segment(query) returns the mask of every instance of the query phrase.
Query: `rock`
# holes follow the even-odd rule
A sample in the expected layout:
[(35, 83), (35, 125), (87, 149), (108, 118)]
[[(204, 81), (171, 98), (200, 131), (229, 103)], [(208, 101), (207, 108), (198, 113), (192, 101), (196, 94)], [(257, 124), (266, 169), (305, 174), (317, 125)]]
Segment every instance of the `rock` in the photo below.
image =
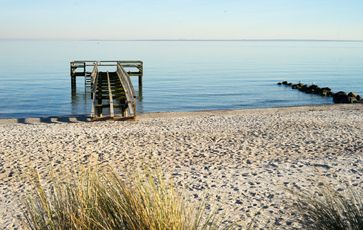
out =
[(270, 163), (268, 165), (273, 167), (276, 168), (278, 167), (278, 165), (272, 162), (268, 162)]
[(355, 98), (359, 95), (355, 94), (357, 93), (351, 92), (347, 95), (350, 97), (355, 97)]
[(320, 89), (323, 90), (331, 92), (331, 88), (327, 87), (324, 87)]
[(325, 97), (329, 96), (329, 91), (321, 90), (319, 93), (320, 95)]
[(13, 170), (12, 172), (11, 170), (8, 175), (8, 177), (12, 177), (14, 174)]
[(330, 88), (326, 87), (322, 88), (321, 87), (319, 93), (322, 97), (323, 96), (327, 97), (325, 96), (331, 96), (332, 95), (331, 90)]
[(315, 90), (320, 88), (316, 85), (314, 84), (313, 84), (309, 86), (311, 89), (315, 89)]
[(348, 99), (348, 95), (344, 92), (342, 91), (340, 91), (338, 92), (333, 95), (333, 99), (334, 103), (349, 103)]
[(318, 86), (313, 84), (313, 85), (308, 86), (305, 92), (308, 93), (318, 94), (320, 89)]
[(357, 97), (349, 97), (348, 95), (348, 103), (356, 103), (359, 101), (355, 98)]
[(324, 87), (320, 88), (319, 86), (314, 84), (310, 85), (305, 85), (299, 82), (300, 83), (295, 84), (285, 81), (282, 82), (279, 82), (278, 85), (282, 85), (291, 86), (293, 90), (294, 89), (298, 89), (300, 91), (310, 94), (316, 94), (325, 97), (333, 97), (334, 104), (335, 103), (357, 103), (361, 101), (362, 99), (360, 96), (355, 93), (351, 92), (348, 94), (342, 91), (339, 92), (334, 94), (329, 87)]
[(293, 84), (290, 86), (294, 89), (299, 89), (299, 90), (305, 85), (301, 83), (297, 83), (299, 84)]
[(256, 192), (250, 192), (250, 194), (253, 198), (254, 197), (256, 196)]
[(361, 99), (360, 95), (357, 94), (353, 92), (350, 92), (348, 95), (348, 97), (352, 97), (350, 98), (351, 102), (349, 103), (356, 103), (360, 101)]
[(334, 94), (333, 99), (334, 103), (356, 103), (360, 100), (360, 96), (352, 92), (351, 92), (348, 94), (342, 91), (338, 92), (339, 93)]
[(276, 217), (275, 218), (275, 225), (279, 225), (277, 226), (281, 225), (281, 221), (284, 219)]
[(321, 167), (328, 170), (332, 167), (327, 164), (323, 164), (315, 163), (309, 165), (312, 165), (310, 166), (317, 167)]
[(291, 226), (293, 222), (291, 220), (287, 220), (286, 223), (287, 226)]
[(298, 88), (300, 88), (304, 86), (305, 85), (299, 82), (297, 85)]
[(306, 87), (304, 92), (307, 93), (312, 93), (313, 91), (313, 89), (309, 86)]
[(244, 203), (240, 200), (238, 198), (235, 202), (235, 203), (240, 205)]
[(299, 89), (299, 91), (306, 92), (306, 91), (308, 87), (307, 85), (302, 85)]

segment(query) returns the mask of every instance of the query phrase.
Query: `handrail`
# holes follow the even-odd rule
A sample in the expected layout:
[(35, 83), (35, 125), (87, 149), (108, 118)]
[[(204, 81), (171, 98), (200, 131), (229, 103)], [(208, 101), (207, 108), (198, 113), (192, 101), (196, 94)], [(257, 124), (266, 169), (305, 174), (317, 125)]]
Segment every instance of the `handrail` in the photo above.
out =
[(142, 66), (143, 62), (138, 60), (133, 60), (117, 61), (104, 61), (88, 60), (78, 60), (76, 61), (72, 61), (71, 64), (82, 64), (86, 63), (88, 65), (93, 65), (95, 63), (99, 63), (99, 65), (102, 65), (102, 63), (114, 63), (116, 66), (118, 63), (127, 64), (141, 64)]
[(125, 91), (126, 97), (128, 104), (128, 114), (131, 116), (135, 116), (136, 114), (136, 105), (135, 94), (133, 86), (132, 87), (131, 81), (129, 76), (119, 63), (118, 62), (117, 69), (117, 74), (123, 86)]
[(131, 80), (128, 74), (124, 69), (123, 67), (122, 69), (122, 65), (118, 65), (118, 68), (122, 71), (126, 78), (128, 86), (131, 90), (132, 98), (135, 98), (135, 91), (133, 86), (131, 82)]
[(98, 77), (98, 63), (94, 63), (94, 67), (91, 73), (91, 77), (92, 81), (91, 80), (92, 84), (92, 88), (93, 86), (92, 91), (96, 90), (95, 89), (95, 84)]
[(100, 61), (94, 60), (76, 60), (78, 61), (73, 61), (70, 63), (78, 63), (91, 62), (95, 63), (95, 62), (99, 63), (106, 62), (110, 62), (123, 63), (127, 62), (134, 63), (143, 63), (143, 61), (139, 60), (121, 60), (123, 61), (115, 60), (104, 60)]
[(92, 83), (91, 88), (92, 86), (92, 104), (91, 113), (91, 117), (94, 117), (95, 115), (95, 102), (97, 86), (98, 74), (98, 62), (94, 63), (94, 67), (92, 73), (91, 72)]
[(105, 73), (107, 74), (107, 80), (109, 95), (109, 99), (110, 113), (110, 117), (114, 117), (114, 110), (113, 97), (112, 93), (110, 80), (109, 73), (110, 72)]

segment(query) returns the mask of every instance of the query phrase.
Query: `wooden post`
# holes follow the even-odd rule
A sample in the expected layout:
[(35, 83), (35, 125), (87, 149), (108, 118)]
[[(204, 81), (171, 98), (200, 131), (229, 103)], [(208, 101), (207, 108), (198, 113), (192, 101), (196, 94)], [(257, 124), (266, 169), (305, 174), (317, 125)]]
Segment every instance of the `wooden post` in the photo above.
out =
[(138, 84), (139, 96), (140, 102), (142, 99), (143, 83), (142, 81), (143, 75), (143, 64), (141, 64), (138, 69), (139, 69)]
[(113, 119), (114, 115), (114, 112), (113, 97), (112, 91), (110, 78), (109, 73), (110, 72), (105, 73), (107, 74), (107, 83), (108, 87), (109, 99), (110, 113), (110, 117), (112, 117)]
[(72, 95), (73, 97), (76, 93), (76, 87), (77, 89), (76, 84), (76, 76), (71, 76), (71, 89)]
[(143, 99), (143, 94), (142, 77), (140, 74), (138, 77), (139, 82), (138, 80), (138, 95), (139, 101), (142, 101)]
[(138, 83), (139, 91), (141, 89), (142, 90), (143, 83), (142, 82), (142, 77), (140, 74), (138, 77)]
[(73, 76), (74, 64), (72, 61), (70, 64), (70, 76)]
[[(98, 72), (99, 76), (97, 79), (98, 80), (96, 84), (98, 84), (97, 88), (98, 90), (96, 98), (97, 99), (97, 103), (98, 105), (102, 105), (102, 87), (103, 83), (102, 83), (104, 75), (103, 74), (103, 73)], [(97, 116), (98, 116), (102, 117), (103, 115), (103, 108), (104, 107), (101, 106), (97, 107)]]

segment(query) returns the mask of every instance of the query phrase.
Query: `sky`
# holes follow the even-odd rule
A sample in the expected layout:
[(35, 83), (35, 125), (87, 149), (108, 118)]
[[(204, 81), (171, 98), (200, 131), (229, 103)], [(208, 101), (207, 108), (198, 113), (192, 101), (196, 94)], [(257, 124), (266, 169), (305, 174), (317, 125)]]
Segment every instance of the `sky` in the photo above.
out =
[(86, 40), (184, 39), (296, 39), (363, 40), (363, 0), (127, 0), (0, 0), (0, 39), (63, 39)]

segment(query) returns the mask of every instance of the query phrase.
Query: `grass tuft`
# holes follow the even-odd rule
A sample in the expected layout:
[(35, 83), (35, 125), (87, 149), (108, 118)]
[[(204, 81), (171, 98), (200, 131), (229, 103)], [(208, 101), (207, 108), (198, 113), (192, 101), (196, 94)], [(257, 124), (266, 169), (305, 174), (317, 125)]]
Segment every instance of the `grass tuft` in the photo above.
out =
[(363, 203), (360, 194), (351, 190), (345, 196), (329, 188), (327, 188), (319, 192), (319, 196), (307, 192), (299, 194), (297, 201), (297, 207), (299, 212), (302, 216), (304, 229), (325, 230), (331, 229), (340, 230), (354, 230), (363, 229)]
[(75, 229), (79, 230), (88, 229), (99, 229), (106, 230), (110, 229), (155, 230), (193, 230), (220, 229), (222, 225), (218, 221), (215, 215), (204, 216), (205, 211), (201, 206), (197, 208), (189, 207), (177, 193), (171, 183), (161, 176), (152, 176), (148, 174), (144, 176), (135, 176), (130, 184), (122, 180), (111, 168), (101, 169), (93, 169), (89, 168), (84, 170), (77, 176), (73, 176), (66, 179), (53, 179), (47, 188), (42, 185), (38, 174), (32, 177), (34, 189), (25, 202), (26, 208), (24, 214), (28, 229)]

